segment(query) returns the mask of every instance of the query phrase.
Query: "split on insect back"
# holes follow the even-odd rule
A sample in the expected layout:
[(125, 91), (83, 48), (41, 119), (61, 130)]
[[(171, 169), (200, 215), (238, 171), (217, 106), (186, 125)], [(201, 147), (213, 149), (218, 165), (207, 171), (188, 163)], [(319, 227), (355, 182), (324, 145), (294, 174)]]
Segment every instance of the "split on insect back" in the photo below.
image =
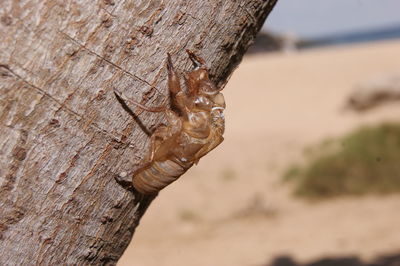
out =
[(167, 120), (167, 125), (161, 125), (157, 127), (150, 137), (150, 149), (141, 166), (133, 173), (132, 182), (135, 189), (142, 194), (154, 194), (176, 180), (205, 155), (216, 147), (223, 141), (224, 125), (224, 115), (225, 103), (223, 95), (210, 79), (204, 60), (191, 51), (187, 50), (188, 56), (196, 68), (185, 75), (186, 90), (181, 87), (180, 77), (176, 72), (172, 63), (171, 56), (167, 53), (168, 87), (172, 105), (168, 107), (149, 107), (129, 99), (119, 92), (115, 91), (116, 95), (128, 104), (132, 104), (148, 112), (163, 112)]

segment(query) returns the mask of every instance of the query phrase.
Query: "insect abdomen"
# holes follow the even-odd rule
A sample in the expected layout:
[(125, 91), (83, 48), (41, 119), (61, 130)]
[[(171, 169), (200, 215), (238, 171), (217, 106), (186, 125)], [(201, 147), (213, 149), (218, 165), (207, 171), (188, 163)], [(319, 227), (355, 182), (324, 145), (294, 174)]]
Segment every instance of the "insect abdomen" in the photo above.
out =
[(133, 184), (136, 190), (143, 194), (151, 194), (156, 193), (179, 178), (183, 174), (187, 171), (190, 167), (185, 168), (178, 164), (170, 160), (164, 161), (157, 161), (153, 162), (149, 168), (143, 170), (133, 176)]

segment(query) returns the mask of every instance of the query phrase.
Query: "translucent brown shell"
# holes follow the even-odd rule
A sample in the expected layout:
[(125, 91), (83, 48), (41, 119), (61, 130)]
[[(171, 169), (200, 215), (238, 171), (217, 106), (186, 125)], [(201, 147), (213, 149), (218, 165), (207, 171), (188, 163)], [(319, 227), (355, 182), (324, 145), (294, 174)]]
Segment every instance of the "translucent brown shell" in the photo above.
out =
[(204, 60), (196, 55), (192, 51), (187, 50), (189, 57), (196, 67), (185, 75), (185, 89), (182, 89), (179, 76), (175, 71), (169, 53), (167, 58), (168, 84), (171, 100), (171, 107), (146, 107), (119, 94), (124, 100), (150, 112), (163, 112), (167, 120), (167, 125), (160, 125), (150, 137), (150, 149), (142, 165), (134, 172), (132, 181), (135, 189), (143, 194), (151, 194), (156, 193), (179, 178), (194, 164), (223, 141), (224, 125), (224, 117), (223, 113), (225, 106), (224, 98), (221, 92), (209, 79), (208, 72), (204, 65)]

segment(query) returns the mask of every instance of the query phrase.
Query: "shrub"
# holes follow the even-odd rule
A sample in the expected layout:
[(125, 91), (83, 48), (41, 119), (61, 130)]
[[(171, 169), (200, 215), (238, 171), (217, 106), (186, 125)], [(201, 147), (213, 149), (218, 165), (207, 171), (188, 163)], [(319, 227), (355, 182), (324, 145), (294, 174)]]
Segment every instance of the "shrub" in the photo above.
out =
[(364, 127), (338, 140), (317, 146), (316, 152), (312, 152), (309, 156), (308, 163), (301, 167), (290, 167), (286, 174), (286, 178), (294, 181), (296, 185), (295, 194), (309, 198), (317, 199), (328, 198), (343, 195), (363, 195), (368, 193), (383, 194), (400, 192), (400, 125), (392, 124), (384, 124), (374, 127)]

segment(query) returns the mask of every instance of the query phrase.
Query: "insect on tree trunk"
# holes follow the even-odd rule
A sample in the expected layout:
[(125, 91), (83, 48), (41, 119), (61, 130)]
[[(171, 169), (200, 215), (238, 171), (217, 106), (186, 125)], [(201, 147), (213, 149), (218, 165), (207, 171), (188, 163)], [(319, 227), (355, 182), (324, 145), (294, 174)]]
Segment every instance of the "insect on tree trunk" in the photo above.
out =
[(148, 149), (148, 133), (163, 121), (163, 115), (158, 113), (144, 113), (139, 109), (132, 109), (137, 116), (133, 118), (115, 97), (113, 90), (117, 89), (144, 105), (158, 106), (167, 104), (168, 95), (165, 62), (168, 51), (174, 59), (175, 68), (182, 73), (192, 68), (184, 49), (190, 49), (203, 57), (210, 69), (211, 78), (219, 87), (224, 85), (275, 4), (276, 0), (211, 1), (186, 1), (182, 0), (156, 1), (78, 0), (74, 1), (48, 0), (29, 0), (23, 1), (3, 0), (0, 7), (0, 252), (0, 265), (115, 264), (129, 243), (135, 229), (154, 196), (140, 196), (124, 188), (115, 178), (128, 176), (136, 168)]

